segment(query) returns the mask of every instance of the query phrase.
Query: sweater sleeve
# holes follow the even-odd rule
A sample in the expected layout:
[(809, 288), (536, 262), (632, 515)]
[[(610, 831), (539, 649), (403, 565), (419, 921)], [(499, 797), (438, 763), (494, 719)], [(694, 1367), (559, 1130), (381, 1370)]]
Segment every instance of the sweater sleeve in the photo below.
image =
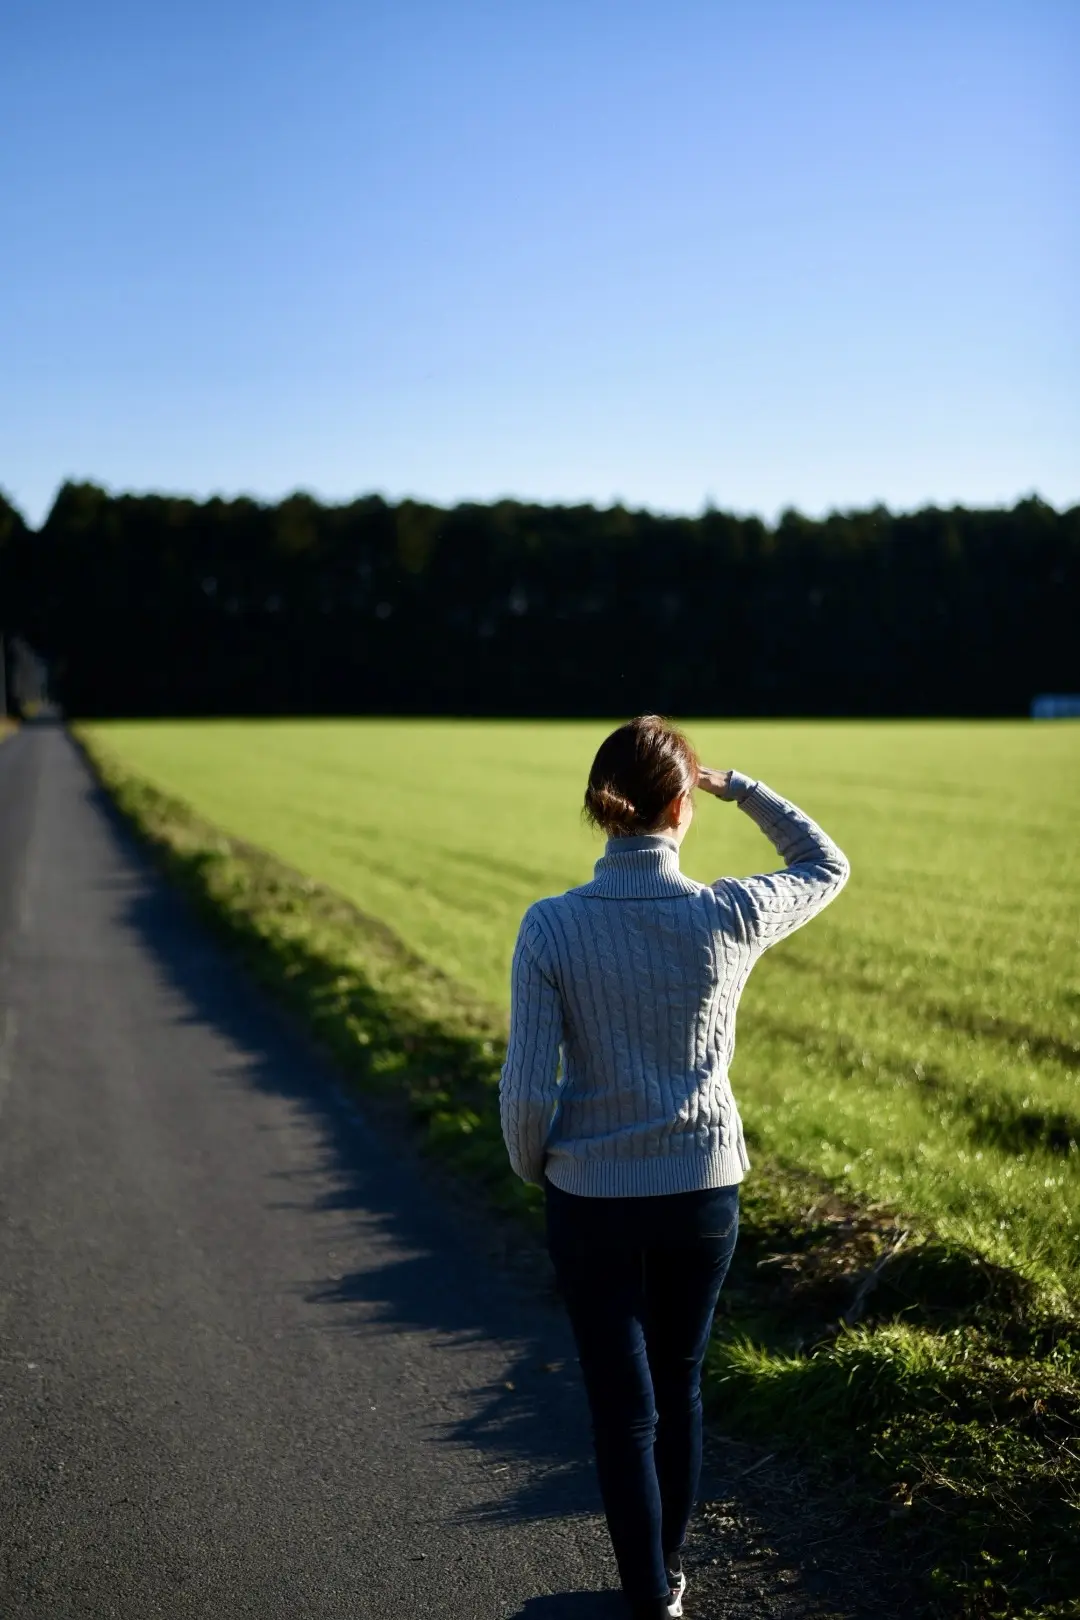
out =
[(715, 891), (738, 910), (750, 941), (759, 949), (766, 949), (804, 925), (834, 899), (847, 882), (851, 870), (847, 858), (825, 832), (801, 810), (763, 784), (734, 771), (725, 798), (734, 799), (771, 842), (786, 864), (783, 870), (742, 879), (722, 878), (712, 885)]
[(512, 1168), (523, 1180), (542, 1186), (546, 1143), (559, 1106), (558, 1060), (563, 1031), (563, 1009), (558, 989), (541, 965), (543, 938), (536, 921), (526, 913), (519, 932), (512, 963), (510, 1032), (506, 1059), (501, 1073), (499, 1091), (501, 1127)]

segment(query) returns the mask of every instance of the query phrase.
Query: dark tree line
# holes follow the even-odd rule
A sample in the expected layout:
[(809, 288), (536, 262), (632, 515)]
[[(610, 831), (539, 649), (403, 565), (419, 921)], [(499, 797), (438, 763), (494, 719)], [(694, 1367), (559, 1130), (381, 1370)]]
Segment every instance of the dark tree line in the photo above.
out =
[(53, 694), (72, 715), (329, 713), (621, 714), (649, 708), (684, 714), (1025, 714), (1036, 691), (1080, 691), (1080, 506), (1061, 513), (1034, 497), (1006, 510), (928, 509), (898, 516), (882, 508), (809, 520), (789, 510), (776, 525), (711, 510), (693, 519), (615, 508), (540, 506), (509, 501), (447, 508), (370, 497), (329, 508), (300, 493), (278, 504), (110, 495), (91, 484), (66, 484), (36, 533), (0, 498), (0, 629), (18, 633), (50, 660)]

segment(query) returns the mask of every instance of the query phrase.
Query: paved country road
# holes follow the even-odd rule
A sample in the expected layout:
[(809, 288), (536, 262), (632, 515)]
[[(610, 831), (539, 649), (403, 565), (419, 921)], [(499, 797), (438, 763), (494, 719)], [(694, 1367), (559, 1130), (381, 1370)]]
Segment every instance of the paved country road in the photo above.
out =
[[(616, 1614), (613, 1570), (588, 1461), (587, 1422), (563, 1318), (544, 1295), (490, 1261), (476, 1231), (407, 1153), (362, 1120), (321, 1058), (267, 1004), (152, 871), (111, 814), (63, 730), (31, 726), (0, 747), (0, 1609), (3, 1620), (188, 1620), (371, 1620), (384, 1616), (585, 1620)], [(756, 1548), (730, 1571), (710, 1548), (692, 1617), (825, 1614), (803, 1579)]]

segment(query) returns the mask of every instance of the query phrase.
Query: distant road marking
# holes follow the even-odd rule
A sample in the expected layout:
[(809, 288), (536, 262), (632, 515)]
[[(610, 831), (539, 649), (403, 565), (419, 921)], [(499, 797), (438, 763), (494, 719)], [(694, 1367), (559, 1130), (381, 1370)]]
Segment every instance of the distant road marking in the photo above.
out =
[(13, 1010), (5, 1009), (0, 1015), (0, 1114), (2, 1114), (3, 1106), (11, 1077), (11, 1060), (16, 1030), (16, 1018)]
[(23, 935), (28, 934), (33, 916), (40, 864), (40, 831), (38, 823), (38, 808), (40, 793), (39, 779), (36, 772), (31, 780), (32, 811), (17, 897), (16, 910), (18, 932)]
[(32, 830), (26, 857), (19, 892), (17, 910), (18, 932), (22, 934), (28, 933), (32, 917), (32, 884), (36, 874), (36, 841)]

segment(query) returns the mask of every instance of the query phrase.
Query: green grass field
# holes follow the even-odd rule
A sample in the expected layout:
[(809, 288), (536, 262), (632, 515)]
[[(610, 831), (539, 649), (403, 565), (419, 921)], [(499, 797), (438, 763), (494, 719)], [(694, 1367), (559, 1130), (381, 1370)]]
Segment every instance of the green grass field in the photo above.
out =
[[(859, 1491), (881, 1535), (899, 1536), (936, 1620), (1077, 1620), (1080, 1585), (1080, 1311), (1077, 1245), (1078, 860), (1069, 817), (1080, 775), (1077, 728), (1064, 724), (728, 724), (690, 727), (708, 762), (754, 772), (816, 816), (850, 854), (855, 875), (836, 905), (758, 964), (743, 998), (734, 1073), (756, 1165), (742, 1192), (740, 1238), (706, 1363), (705, 1398), (725, 1429), (773, 1439), (823, 1471), (822, 1491)], [(270, 990), (307, 1021), (369, 1098), (494, 1205), (539, 1230), (540, 1194), (512, 1177), (501, 1140), (495, 1095), (506, 1027), (507, 966), (520, 913), (531, 899), (586, 878), (601, 844), (577, 816), (585, 773), (605, 725), (365, 722), (101, 725), (79, 729), (100, 779), (163, 867)], [(702, 878), (767, 869), (775, 857), (746, 817), (705, 797), (683, 853), (685, 869)]]
[[(835, 906), (759, 963), (741, 1002), (733, 1080), (753, 1145), (779, 1163), (812, 1171), (865, 1201), (884, 1202), (1033, 1280), (1049, 1304), (1080, 1294), (1080, 849), (1073, 830), (1080, 789), (1080, 730), (1065, 722), (708, 722), (688, 727), (706, 762), (753, 773), (813, 814), (849, 854), (854, 876)], [(91, 731), (137, 775), (185, 801), (226, 832), (259, 845), (386, 922), (409, 947), (499, 1008), (505, 1008), (509, 958), (520, 914), (531, 900), (586, 879), (602, 844), (579, 820), (580, 793), (604, 723), (278, 721), (101, 724)], [(744, 816), (703, 796), (683, 853), (684, 869), (699, 879), (764, 870), (776, 863), (771, 848)]]

